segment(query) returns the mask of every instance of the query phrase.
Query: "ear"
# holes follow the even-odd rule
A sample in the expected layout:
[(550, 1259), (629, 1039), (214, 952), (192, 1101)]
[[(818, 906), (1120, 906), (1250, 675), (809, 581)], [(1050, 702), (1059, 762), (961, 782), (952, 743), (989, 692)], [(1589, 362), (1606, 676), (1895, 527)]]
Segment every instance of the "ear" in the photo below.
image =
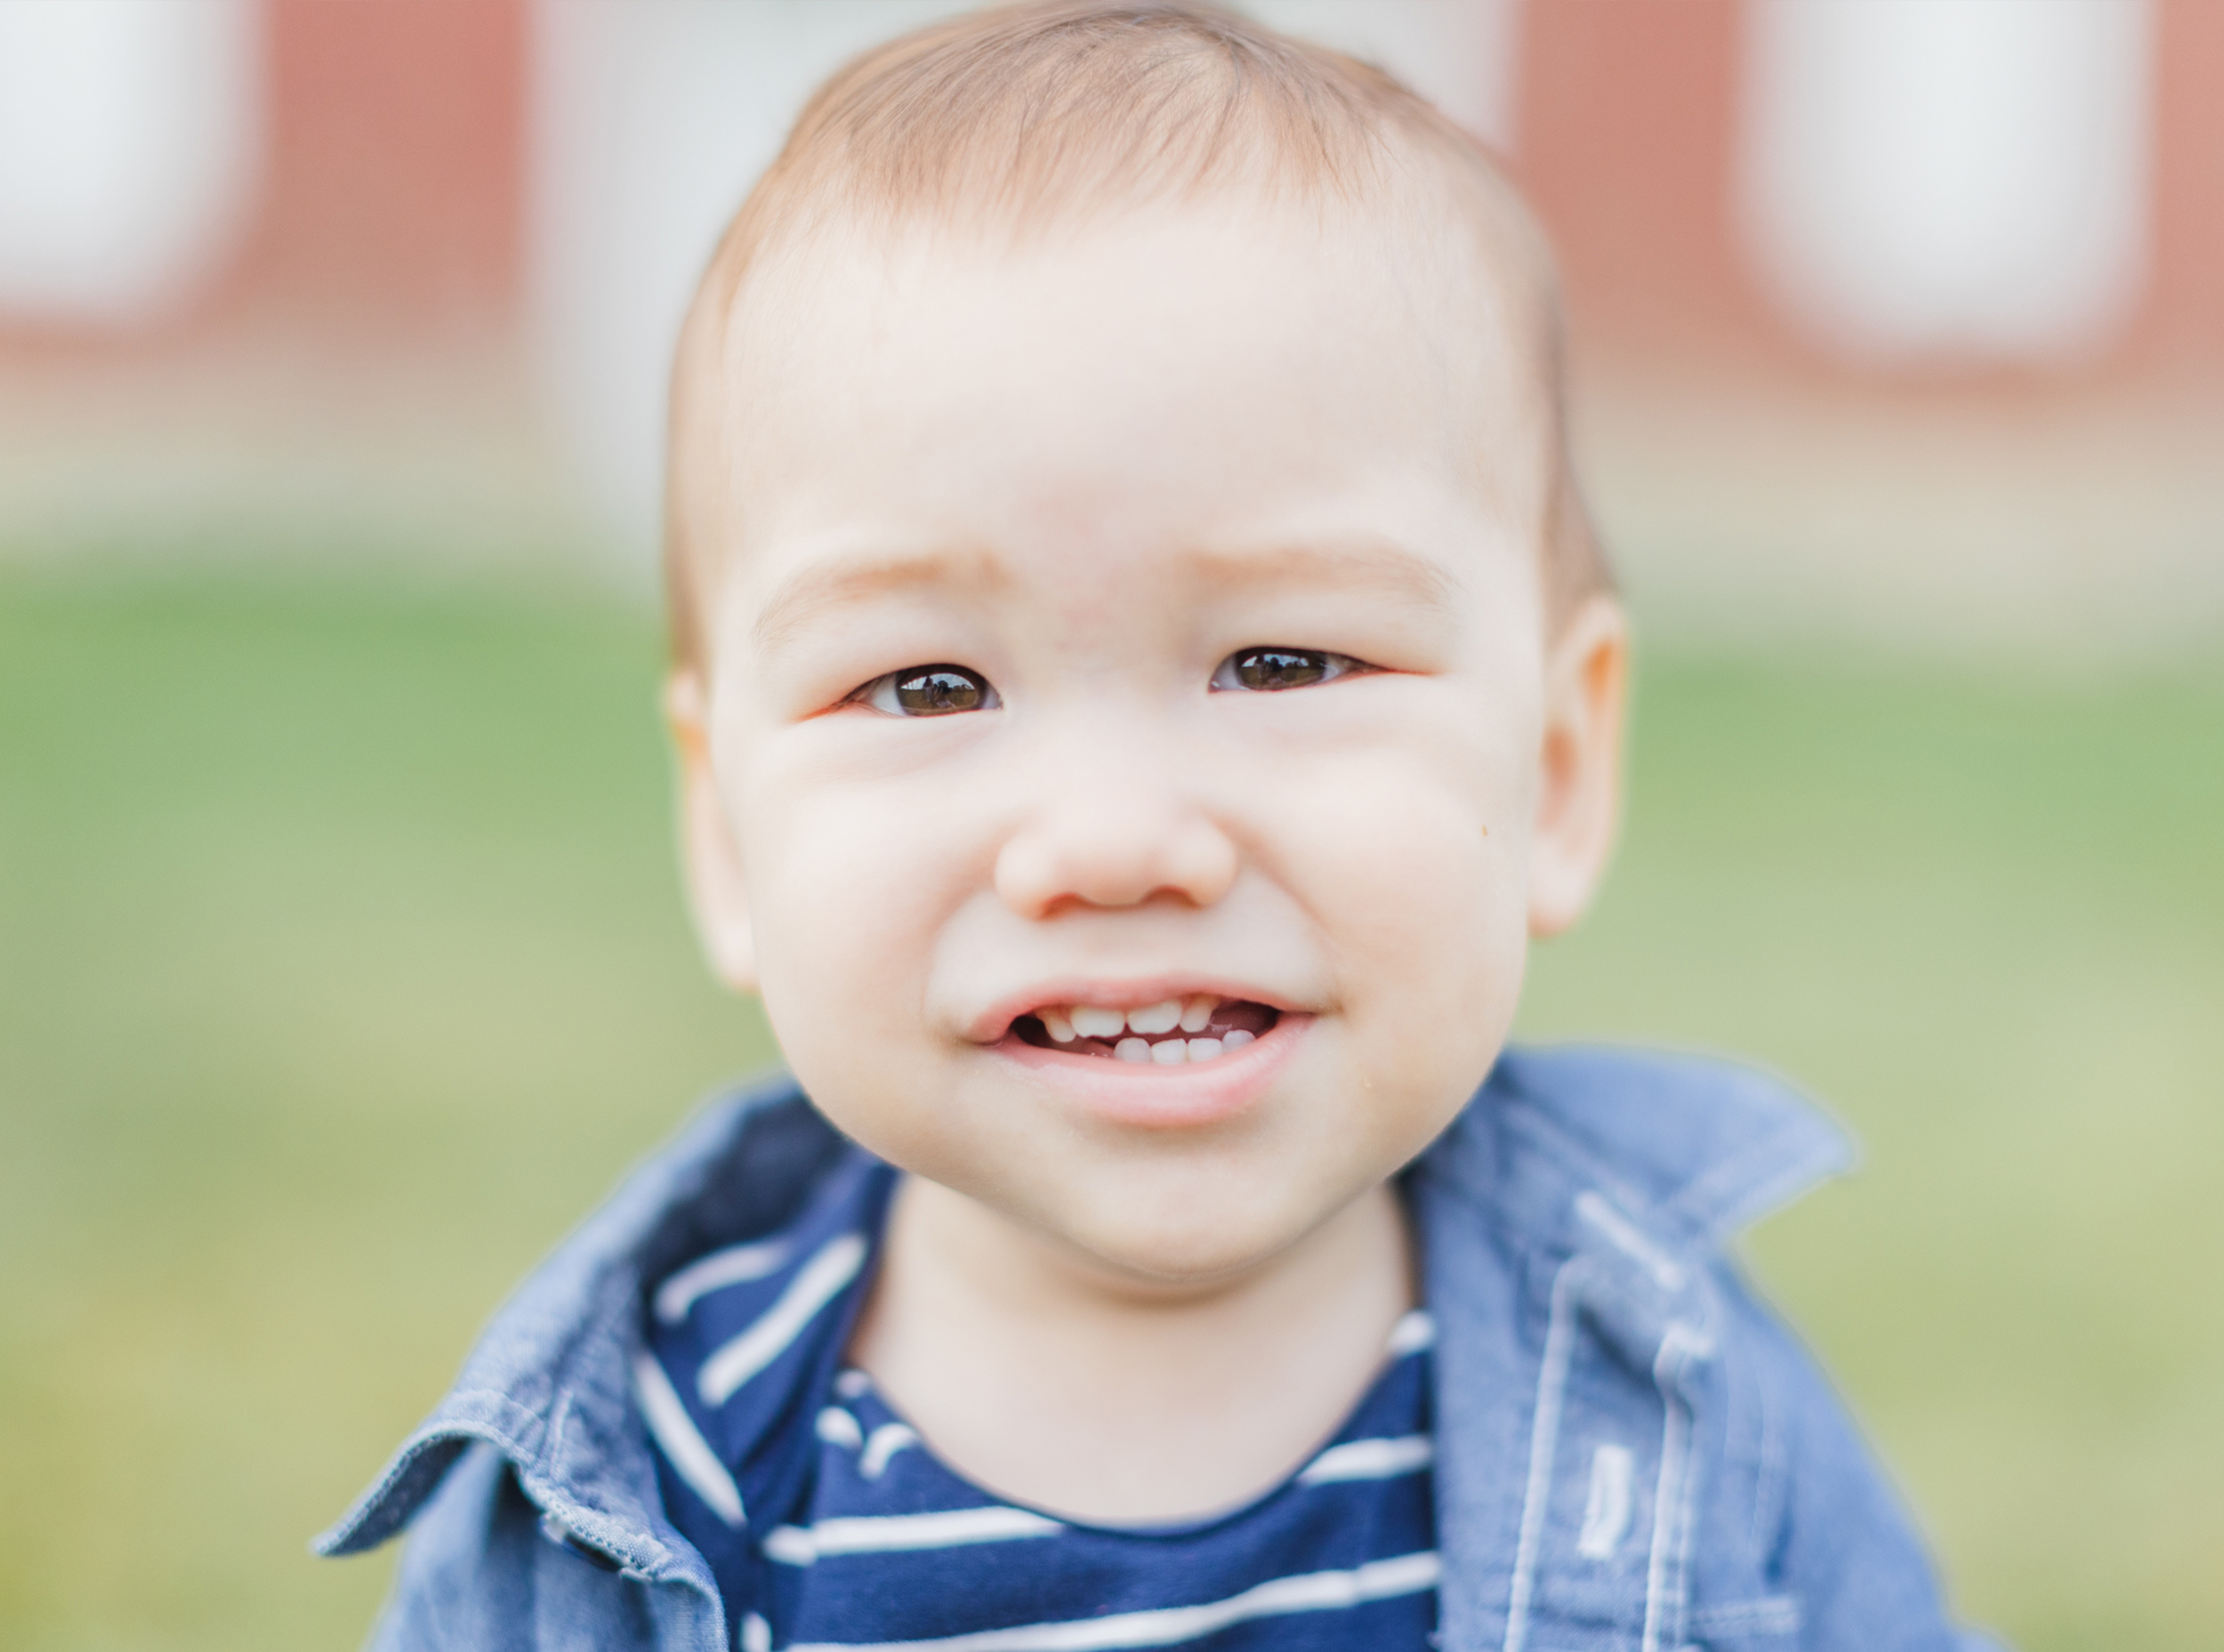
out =
[(715, 973), (737, 992), (753, 992), (757, 985), (756, 964), (741, 858), (713, 771), (708, 738), (706, 697), (699, 674), (681, 668), (668, 677), (663, 700), (678, 762), (681, 849), (689, 894), (700, 942)]
[(1588, 907), (1608, 861), (1618, 826), (1628, 656), (1627, 622), (1619, 604), (1607, 596), (1591, 600), (1564, 624), (1547, 650), (1538, 795), (1530, 865), (1529, 930), (1533, 938), (1545, 938), (1569, 927)]

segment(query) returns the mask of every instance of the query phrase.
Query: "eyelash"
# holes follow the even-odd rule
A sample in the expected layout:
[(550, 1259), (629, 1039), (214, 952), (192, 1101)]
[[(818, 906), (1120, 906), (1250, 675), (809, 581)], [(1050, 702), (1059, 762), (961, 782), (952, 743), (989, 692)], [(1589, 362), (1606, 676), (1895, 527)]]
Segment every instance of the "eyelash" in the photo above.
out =
[[(896, 717), (929, 717), (999, 709), (1002, 699), (987, 680), (968, 668), (946, 662), (904, 668), (861, 684), (841, 703), (858, 705)], [(1270, 693), (1317, 686), (1380, 669), (1356, 658), (1324, 650), (1261, 646), (1237, 650), (1216, 667), (1207, 687), (1213, 692)], [(1301, 681), (1245, 681), (1247, 674), (1254, 679), (1301, 677)]]
[[(1320, 686), (1351, 676), (1373, 673), (1380, 669), (1351, 657), (1328, 651), (1265, 645), (1238, 649), (1217, 666), (1208, 686), (1214, 691), (1258, 692), (1285, 692), (1296, 688)], [(1318, 673), (1299, 681), (1247, 682), (1241, 681), (1248, 668), (1285, 676), (1296, 663), (1298, 670), (1314, 669)]]
[[(858, 686), (842, 703), (864, 705), (884, 714), (899, 717), (947, 715), (967, 712), (998, 709), (1001, 698), (984, 677), (968, 668), (950, 664), (934, 664), (904, 668)], [(929, 703), (907, 706), (902, 698), (907, 690)], [(971, 703), (947, 703), (967, 699)]]

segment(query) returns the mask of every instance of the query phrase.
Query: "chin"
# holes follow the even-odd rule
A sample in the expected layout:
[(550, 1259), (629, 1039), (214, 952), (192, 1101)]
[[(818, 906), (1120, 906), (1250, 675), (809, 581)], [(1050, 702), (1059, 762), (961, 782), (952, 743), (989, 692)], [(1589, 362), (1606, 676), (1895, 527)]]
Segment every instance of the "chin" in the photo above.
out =
[(1119, 1273), (1168, 1285), (1202, 1285), (1239, 1276), (1281, 1252), (1315, 1224), (1299, 1213), (1264, 1209), (1231, 1209), (1227, 1202), (1186, 1198), (1159, 1219), (1139, 1221), (1133, 1209), (1104, 1212), (1099, 1221), (1068, 1210), (1053, 1229), (1070, 1244)]

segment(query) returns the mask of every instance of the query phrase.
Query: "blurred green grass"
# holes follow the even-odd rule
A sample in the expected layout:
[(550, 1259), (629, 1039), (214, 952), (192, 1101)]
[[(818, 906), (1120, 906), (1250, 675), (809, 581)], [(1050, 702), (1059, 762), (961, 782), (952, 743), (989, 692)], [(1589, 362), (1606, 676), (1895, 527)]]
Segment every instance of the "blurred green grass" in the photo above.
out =
[[(618, 600), (338, 580), (117, 576), (0, 574), (0, 1642), (25, 1651), (352, 1645), (373, 1615), (389, 1561), (316, 1562), (303, 1550), (442, 1390), (479, 1321), (514, 1278), (711, 1084), (770, 1057), (756, 1013), (716, 994), (691, 952), (671, 860), (651, 619)], [(1867, 1167), (1761, 1229), (1753, 1263), (1826, 1356), (1935, 1534), (1963, 1608), (2031, 1648), (2209, 1648), (2224, 1641), (2224, 671), (2204, 664), (2083, 681), (1826, 652), (1728, 659), (1658, 652), (1643, 661), (1626, 850), (1599, 914), (1539, 956), (1523, 1021), (1533, 1036), (1598, 1035), (1738, 1051), (1789, 1074), (1835, 1108), (1867, 1145)]]

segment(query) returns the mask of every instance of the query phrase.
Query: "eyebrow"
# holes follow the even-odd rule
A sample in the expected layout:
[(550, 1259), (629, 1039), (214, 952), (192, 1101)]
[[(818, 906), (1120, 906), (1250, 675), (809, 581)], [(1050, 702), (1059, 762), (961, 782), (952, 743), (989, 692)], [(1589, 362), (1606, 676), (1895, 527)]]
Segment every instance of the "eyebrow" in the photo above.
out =
[(1440, 563), (1390, 540), (1368, 536), (1317, 542), (1273, 542), (1259, 545), (1203, 550), (1195, 554), (1208, 583), (1228, 585), (1283, 584), (1386, 589), (1424, 608), (1437, 612), (1452, 607), (1460, 587), (1456, 576)]
[[(1393, 542), (1372, 537), (1320, 544), (1276, 542), (1250, 546), (1205, 549), (1190, 553), (1189, 561), (1206, 584), (1234, 588), (1261, 584), (1386, 588), (1418, 607), (1437, 613), (1452, 607), (1459, 585), (1455, 576), (1441, 564)], [(824, 614), (855, 601), (939, 586), (963, 585), (984, 592), (1011, 583), (1009, 569), (987, 550), (942, 550), (881, 555), (860, 560), (804, 568), (777, 585), (753, 627), (759, 650), (776, 653)]]
[(859, 600), (939, 586), (963, 584), (987, 590), (1008, 582), (1008, 575), (999, 560), (983, 550), (938, 550), (921, 552), (900, 552), (804, 568), (778, 584), (758, 616), (753, 631), (760, 651), (775, 653), (822, 615)]

